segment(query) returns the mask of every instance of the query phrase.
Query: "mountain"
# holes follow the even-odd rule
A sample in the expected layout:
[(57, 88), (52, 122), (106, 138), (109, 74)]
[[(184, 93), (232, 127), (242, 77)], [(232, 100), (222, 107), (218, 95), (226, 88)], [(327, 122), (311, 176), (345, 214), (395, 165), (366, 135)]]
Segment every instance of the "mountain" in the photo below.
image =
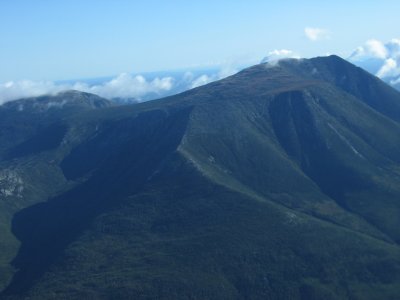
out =
[(140, 101), (133, 97), (117, 97), (110, 99), (113, 103), (120, 105), (133, 104), (140, 102)]
[[(253, 66), (225, 79), (164, 99), (126, 106), (96, 105), (72, 110), (62, 107), (55, 114), (48, 110), (18, 112), (18, 106), (29, 101), (34, 106), (38, 99), (16, 101), (0, 107), (0, 233), (0, 282), (3, 289), (1, 299), (349, 299), (397, 299), (400, 291), (400, 94), (376, 77), (336, 56), (302, 59), (290, 59)], [(12, 115), (7, 121), (1, 117)]]
[(2, 110), (12, 110), (21, 112), (27, 110), (30, 114), (32, 111), (37, 112), (46, 112), (50, 110), (65, 108), (76, 108), (85, 109), (100, 108), (112, 105), (110, 101), (93, 94), (91, 94), (73, 90), (66, 90), (68, 91), (60, 92), (53, 96), (48, 95), (31, 98), (22, 99), (15, 101), (8, 102), (2, 105)]
[(9, 102), (0, 106), (0, 233), (1, 237), (0, 242), (0, 287), (3, 288), (10, 278), (14, 271), (10, 262), (17, 252), (19, 245), (18, 241), (11, 231), (11, 221), (14, 213), (37, 202), (43, 201), (66, 182), (51, 157), (63, 141), (65, 134), (73, 134), (64, 120), (74, 118), (88, 111), (112, 106), (111, 102), (95, 95), (73, 91), (67, 91), (53, 96), (45, 96)]

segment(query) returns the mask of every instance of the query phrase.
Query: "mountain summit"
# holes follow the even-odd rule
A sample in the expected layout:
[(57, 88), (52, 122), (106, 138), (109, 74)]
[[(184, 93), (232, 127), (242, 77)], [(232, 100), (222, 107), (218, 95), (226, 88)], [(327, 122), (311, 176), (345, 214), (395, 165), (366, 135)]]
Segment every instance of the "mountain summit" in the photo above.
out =
[[(257, 65), (225, 79), (167, 98), (133, 105), (84, 110), (49, 119), (45, 112), (34, 128), (25, 134), (20, 122), (1, 125), (0, 144), (0, 230), (5, 238), (0, 241), (0, 281), (5, 299), (53, 299), (57, 298), (80, 299), (130, 298), (135, 299), (397, 299), (400, 288), (400, 93), (368, 73), (336, 56), (308, 59), (291, 59)], [(18, 133), (16, 142), (9, 141), (13, 129)], [(43, 135), (54, 141), (49, 147), (47, 139), (37, 138)], [(45, 131), (50, 126), (58, 130)]]

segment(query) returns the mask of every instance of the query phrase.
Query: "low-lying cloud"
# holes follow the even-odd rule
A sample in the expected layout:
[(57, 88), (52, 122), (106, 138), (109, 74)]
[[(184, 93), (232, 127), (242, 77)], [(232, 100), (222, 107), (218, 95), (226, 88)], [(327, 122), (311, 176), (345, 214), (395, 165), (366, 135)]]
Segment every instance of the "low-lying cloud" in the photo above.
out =
[(4, 83), (0, 83), (0, 105), (8, 101), (28, 97), (34, 97), (46, 94), (54, 94), (59, 92), (63, 90), (70, 89), (70, 87), (66, 85), (58, 85), (53, 82), (49, 81), (39, 81), (23, 80), (21, 81), (11, 81)]
[(127, 73), (123, 73), (109, 81), (103, 83), (99, 85), (95, 85), (91, 86), (85, 83), (76, 83), (73, 85), (73, 89), (86, 92), (92, 93), (108, 99), (117, 98), (135, 98), (139, 100), (144, 96), (150, 93), (161, 94), (166, 91), (170, 91), (174, 83), (174, 78), (167, 76), (169, 77), (156, 78), (150, 81), (141, 75), (134, 76)]
[(210, 74), (200, 74), (202, 75), (195, 77), (192, 72), (188, 72), (185, 74), (186, 78), (191, 78), (191, 80), (189, 80), (190, 84), (190, 88), (195, 88), (209, 83), (218, 80), (225, 78), (234, 74), (238, 72), (238, 70), (235, 66), (227, 65), (222, 68), (217, 72)]
[(400, 83), (400, 39), (393, 39), (387, 43), (374, 39), (370, 39), (363, 45), (359, 47), (353, 52), (349, 58), (350, 61), (392, 84), (395, 85)]
[(119, 98), (133, 98), (139, 101), (143, 101), (179, 92), (206, 84), (210, 82), (224, 78), (237, 72), (237, 69), (233, 67), (224, 67), (219, 70), (204, 72), (202, 75), (200, 71), (193, 72), (184, 72), (169, 76), (161, 76), (149, 79), (142, 75), (134, 75), (127, 73), (123, 73), (110, 80), (97, 84), (91, 84), (82, 81), (69, 83), (58, 83), (51, 81), (34, 81), (30, 80), (12, 81), (0, 83), (0, 105), (6, 102), (18, 99), (58, 93), (67, 90), (76, 90), (95, 94), (108, 99)]
[(268, 52), (267, 56), (262, 59), (261, 63), (267, 63), (272, 65), (276, 64), (279, 60), (284, 59), (288, 59), (292, 58), (294, 59), (298, 59), (301, 57), (295, 52), (290, 50), (284, 49), (275, 49), (275, 50)]
[(171, 89), (174, 83), (174, 78), (168, 77), (156, 78), (152, 80), (146, 80), (145, 76), (139, 75), (135, 76), (127, 73), (123, 73), (110, 80), (97, 85), (90, 85), (84, 82), (67, 83), (61, 84), (50, 81), (34, 81), (28, 80), (16, 81), (12, 81), (0, 84), (0, 104), (13, 100), (30, 97), (34, 97), (49, 94), (55, 94), (62, 91), (69, 90), (76, 90), (84, 92), (93, 93), (108, 99), (120, 97), (121, 98), (135, 98), (139, 100), (144, 96), (150, 93), (157, 94), (161, 94)]

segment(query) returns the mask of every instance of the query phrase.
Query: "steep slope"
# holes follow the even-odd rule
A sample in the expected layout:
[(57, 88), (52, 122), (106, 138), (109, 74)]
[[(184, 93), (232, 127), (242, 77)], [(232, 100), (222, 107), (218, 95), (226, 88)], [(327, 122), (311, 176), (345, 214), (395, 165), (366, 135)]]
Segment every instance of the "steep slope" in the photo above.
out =
[(52, 96), (46, 96), (26, 99), (10, 102), (0, 106), (0, 233), (1, 237), (0, 242), (0, 288), (2, 289), (9, 279), (13, 272), (10, 262), (18, 250), (19, 244), (17, 239), (11, 233), (11, 221), (14, 213), (37, 202), (45, 201), (50, 195), (62, 190), (68, 189), (69, 184), (65, 179), (62, 172), (57, 165), (57, 149), (66, 144), (70, 140), (74, 140), (85, 135), (84, 130), (79, 133), (71, 131), (67, 120), (71, 117), (89, 111), (113, 106), (110, 101), (94, 95), (72, 91), (68, 91)]
[[(54, 142), (51, 147), (43, 147), (49, 140), (36, 138), (38, 146), (25, 146), (21, 148), (40, 150), (23, 152), (17, 150), (31, 138), (21, 138), (18, 143), (3, 148), (2, 164), (17, 174), (33, 174), (39, 164), (44, 164), (39, 177), (15, 200), (19, 208), (8, 209), (12, 222), (12, 232), (21, 243), (17, 254), (14, 246), (7, 257), (16, 254), (10, 265), (17, 270), (2, 293), (3, 298), (17, 299), (27, 296), (33, 299), (85, 298), (182, 299), (396, 299), (400, 290), (400, 173), (400, 94), (371, 75), (335, 56), (305, 60), (289, 60), (255, 66), (226, 79), (172, 97), (137, 105), (64, 113), (62, 120), (54, 123), (56, 135), (62, 130), (62, 142)], [(34, 200), (25, 199), (36, 190), (43, 190)], [(2, 265), (12, 271), (4, 258)], [(3, 201), (4, 208), (11, 202)]]

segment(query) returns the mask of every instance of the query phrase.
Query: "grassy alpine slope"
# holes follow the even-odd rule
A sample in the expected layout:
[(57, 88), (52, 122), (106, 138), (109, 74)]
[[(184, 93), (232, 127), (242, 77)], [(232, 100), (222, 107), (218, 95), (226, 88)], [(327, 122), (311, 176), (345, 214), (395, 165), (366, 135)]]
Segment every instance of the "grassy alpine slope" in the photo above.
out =
[[(23, 121), (8, 125), (8, 135), (2, 132), (1, 164), (21, 178), (22, 192), (2, 197), (0, 213), (5, 216), (1, 229), (7, 237), (0, 246), (9, 249), (0, 256), (1, 267), (8, 272), (2, 277), (4, 299), (19, 299), (28, 296), (32, 299), (108, 299), (112, 298), (153, 299), (396, 299), (400, 291), (400, 176), (400, 94), (373, 76), (335, 56), (305, 60), (287, 60), (274, 64), (257, 65), (228, 78), (172, 97), (131, 106), (97, 108), (92, 105), (83, 109), (52, 108), (41, 112), (37, 127), (23, 126)], [(29, 114), (21, 114), (17, 118), (29, 118)], [(10, 140), (10, 133), (20, 138)]]

